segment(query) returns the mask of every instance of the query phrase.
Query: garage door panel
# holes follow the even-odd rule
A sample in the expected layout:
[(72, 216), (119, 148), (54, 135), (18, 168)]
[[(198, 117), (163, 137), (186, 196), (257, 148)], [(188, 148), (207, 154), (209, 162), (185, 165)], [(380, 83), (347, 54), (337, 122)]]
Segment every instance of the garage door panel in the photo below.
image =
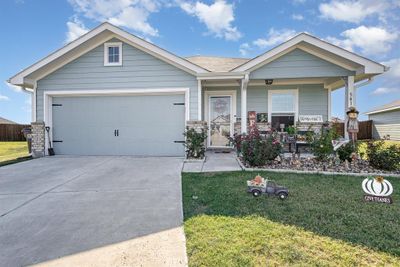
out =
[[(53, 107), (53, 132), (54, 140), (62, 140), (62, 143), (54, 143), (55, 154), (92, 155), (123, 155), (158, 156), (184, 156), (184, 149), (182, 144), (173, 142), (179, 140), (183, 140), (185, 106), (173, 104), (184, 102), (184, 95), (153, 95), (149, 96), (142, 95), (138, 96), (98, 96), (76, 97), (53, 97), (53, 102), (59, 105)], [(120, 136), (113, 135), (117, 128)]]

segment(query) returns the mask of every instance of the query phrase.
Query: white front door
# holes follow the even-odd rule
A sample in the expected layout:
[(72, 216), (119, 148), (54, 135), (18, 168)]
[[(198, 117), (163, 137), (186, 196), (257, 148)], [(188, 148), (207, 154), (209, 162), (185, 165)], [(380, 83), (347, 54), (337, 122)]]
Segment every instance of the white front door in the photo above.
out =
[(206, 105), (205, 109), (206, 113), (206, 117), (208, 122), (208, 147), (230, 147), (229, 137), (233, 136), (234, 128), (234, 120), (236, 116), (236, 109), (235, 105), (236, 101), (236, 91), (206, 91), (205, 93)]

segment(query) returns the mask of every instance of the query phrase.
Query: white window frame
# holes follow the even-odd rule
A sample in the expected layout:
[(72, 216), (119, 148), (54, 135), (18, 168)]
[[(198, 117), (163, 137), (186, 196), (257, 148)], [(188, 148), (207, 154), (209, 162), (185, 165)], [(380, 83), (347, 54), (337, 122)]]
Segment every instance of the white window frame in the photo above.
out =
[(273, 90), (275, 89), (268, 90), (268, 122), (271, 123), (272, 123), (272, 96), (273, 94), (292, 93), (294, 96), (294, 111), (283, 112), (283, 111), (280, 113), (294, 113), (294, 123), (296, 126), (298, 119), (299, 109), (299, 105), (298, 88), (296, 89), (291, 89)]
[[(122, 42), (106, 42), (108, 43), (104, 43), (104, 66), (122, 66)], [(111, 63), (107, 60), (109, 60), (109, 47), (118, 47), (119, 49), (119, 62), (111, 62)]]

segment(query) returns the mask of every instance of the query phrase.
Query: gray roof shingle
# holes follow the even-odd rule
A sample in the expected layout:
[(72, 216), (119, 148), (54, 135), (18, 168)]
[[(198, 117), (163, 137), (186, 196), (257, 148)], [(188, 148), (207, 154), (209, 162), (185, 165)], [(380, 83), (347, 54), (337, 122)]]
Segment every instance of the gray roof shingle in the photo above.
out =
[(400, 110), (400, 99), (396, 100), (387, 104), (377, 107), (365, 113), (378, 113), (383, 111), (387, 109), (392, 109), (399, 108)]
[(251, 59), (247, 58), (232, 58), (224, 57), (202, 56), (189, 56), (191, 57), (186, 57), (187, 60), (193, 63), (210, 71), (215, 72), (225, 72), (229, 71), (234, 68), (247, 62)]

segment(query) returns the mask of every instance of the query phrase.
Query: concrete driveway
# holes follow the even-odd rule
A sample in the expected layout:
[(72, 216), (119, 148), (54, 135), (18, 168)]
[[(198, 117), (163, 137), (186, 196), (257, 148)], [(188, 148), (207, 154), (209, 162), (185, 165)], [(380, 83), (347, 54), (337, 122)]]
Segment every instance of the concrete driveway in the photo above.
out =
[(122, 265), (161, 266), (173, 266), (186, 265), (185, 243), (182, 227), (181, 171), (183, 159), (173, 158), (98, 157), (68, 157), (57, 156), (32, 160), (0, 168), (0, 266), (22, 266), (34, 264), (61, 266), (118, 266)]

